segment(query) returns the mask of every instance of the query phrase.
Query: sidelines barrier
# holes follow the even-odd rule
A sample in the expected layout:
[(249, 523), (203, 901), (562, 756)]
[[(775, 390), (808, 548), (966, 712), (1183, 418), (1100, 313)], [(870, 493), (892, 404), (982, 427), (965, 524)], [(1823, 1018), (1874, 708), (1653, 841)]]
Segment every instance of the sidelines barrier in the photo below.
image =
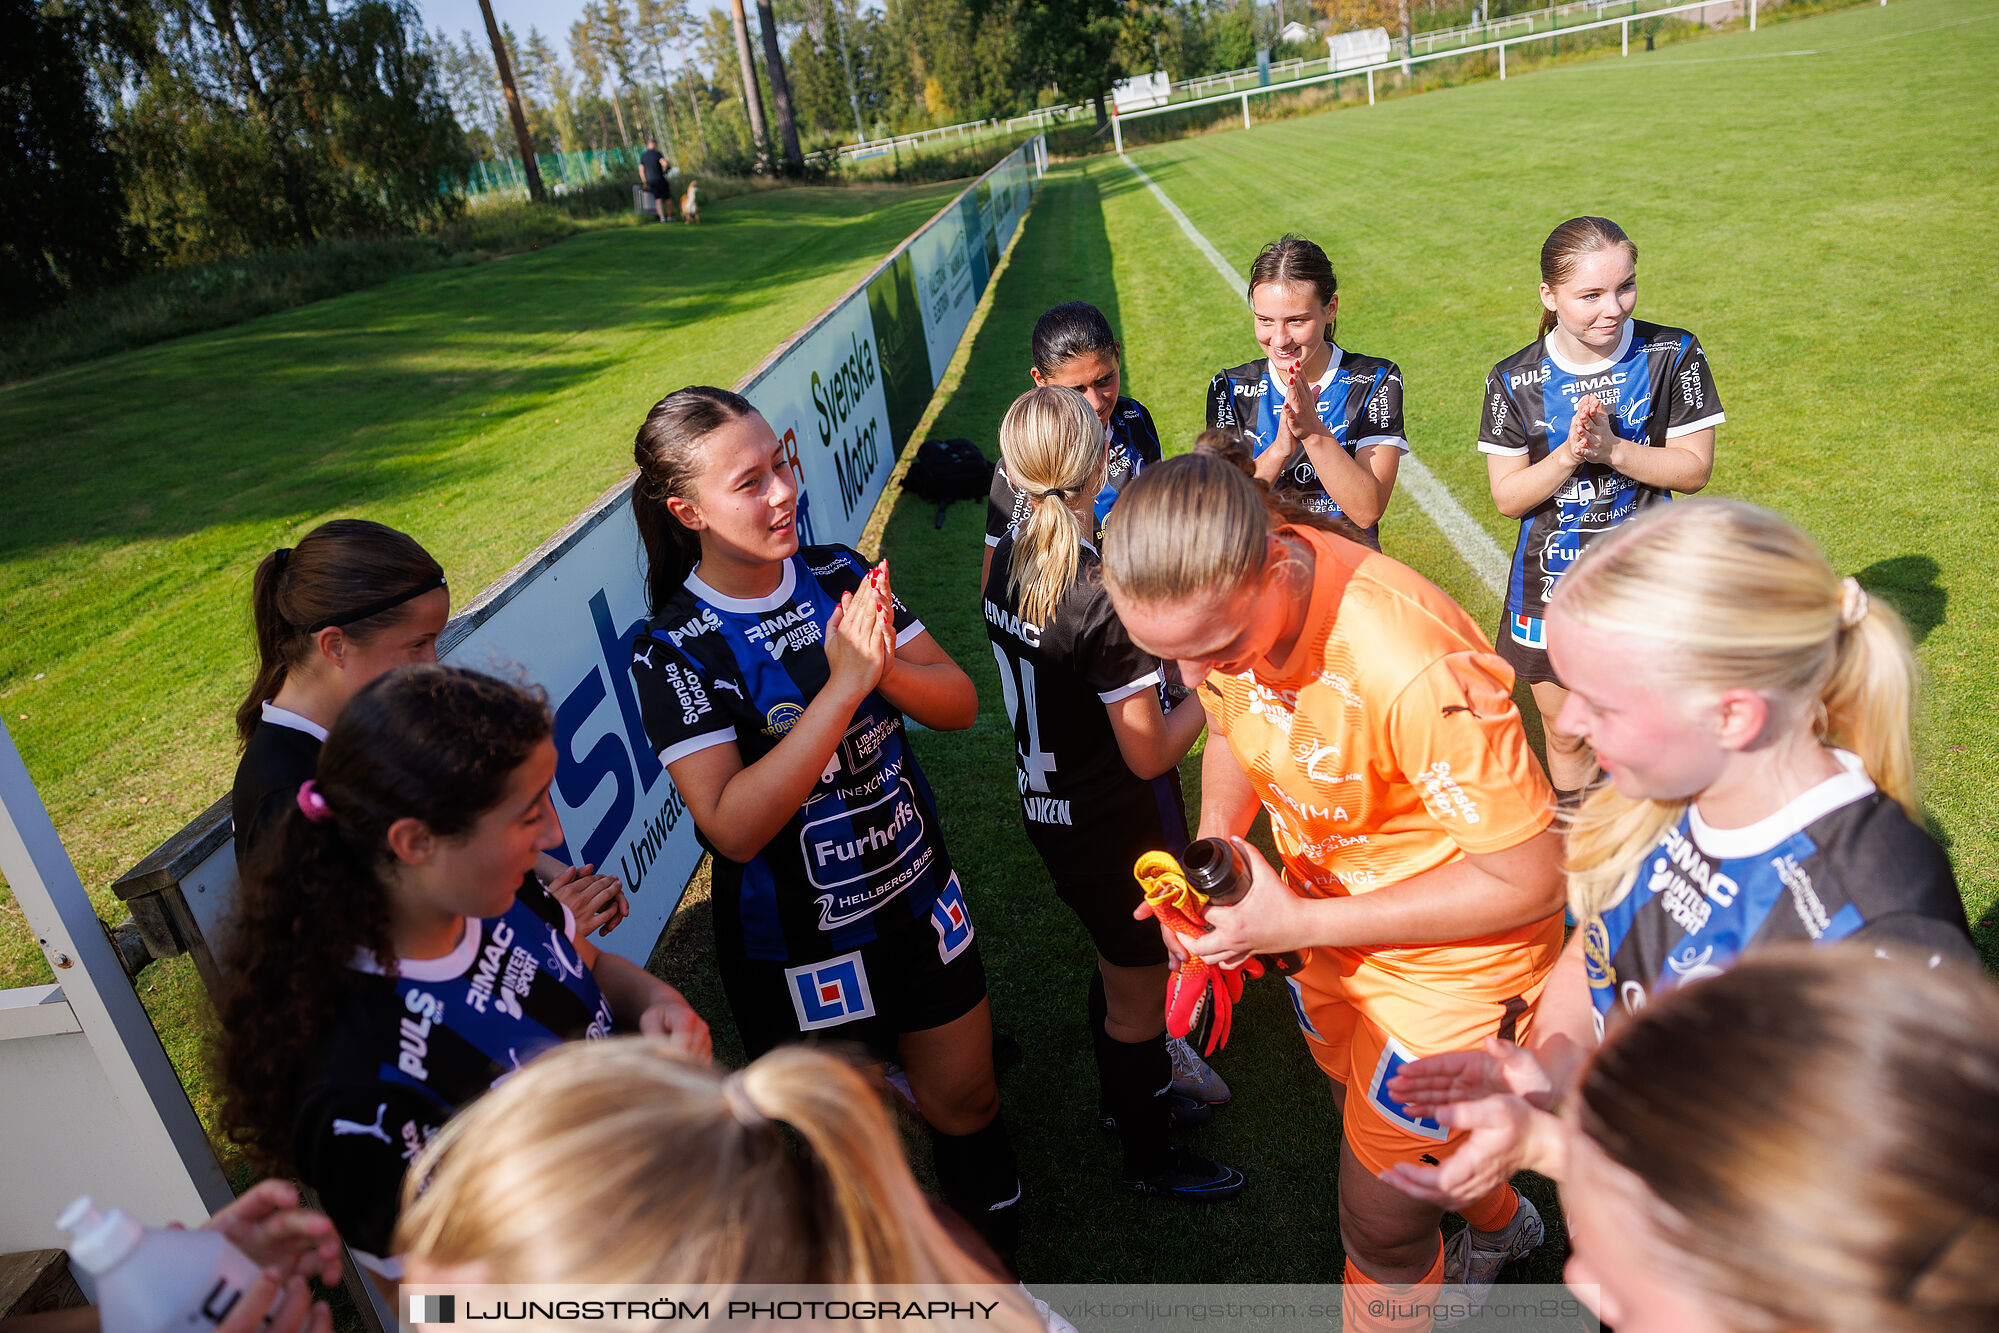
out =
[[(629, 642), (647, 618), (629, 475), (460, 611), (440, 637), (439, 658), (478, 669), (523, 676), (546, 689), (554, 709), (558, 763), (552, 795), (568, 839), (552, 853), (567, 863), (592, 863), (625, 880), (632, 914), (601, 946), (644, 967), (701, 857), (690, 818), (643, 732), (629, 667)], [(1047, 165), (1046, 140), (1037, 135), (969, 186), (863, 279), (771, 355), (738, 385), (784, 442), (802, 482), (797, 526), (805, 542), (857, 542), (1011, 240)], [(212, 950), (237, 885), (227, 794), (115, 882), (151, 957), (189, 953), (211, 989), (219, 979)]]

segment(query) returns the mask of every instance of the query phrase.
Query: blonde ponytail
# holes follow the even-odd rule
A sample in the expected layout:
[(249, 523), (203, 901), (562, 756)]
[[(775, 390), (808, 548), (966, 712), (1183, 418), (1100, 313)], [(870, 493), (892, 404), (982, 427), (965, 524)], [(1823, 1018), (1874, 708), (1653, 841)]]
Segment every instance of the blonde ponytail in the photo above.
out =
[(1078, 546), (1092, 535), (1069, 505), (1079, 498), (1093, 499), (1106, 449), (1102, 425), (1084, 397), (1075, 390), (1048, 384), (1023, 393), (1009, 409), (1000, 427), (1000, 446), (1008, 477), (1016, 491), (1028, 497), (1030, 513), (1014, 544), (1009, 573), (1009, 593), (1023, 621), (1045, 625), (1075, 581), (1078, 568)]
[[(406, 1179), (394, 1251), (428, 1270), (476, 1265), (488, 1281), (713, 1284), (993, 1284), (1000, 1281), (950, 1240), (914, 1180), (881, 1097), (854, 1069), (831, 1055), (802, 1047), (781, 1047), (734, 1075), (681, 1058), (662, 1038), (636, 1036), (567, 1044), (540, 1056), (446, 1124), (415, 1161)], [(1031, 1313), (1002, 1309), (998, 1333), (1032, 1330)]]
[[(1800, 714), (1811, 717), (1817, 739), (1855, 752), (1878, 788), (1920, 819), (1910, 737), (1917, 670), (1907, 634), (1894, 610), (1837, 576), (1812, 540), (1782, 517), (1744, 502), (1702, 498), (1661, 505), (1595, 541), (1559, 584), (1549, 614), (1657, 645), (1676, 687), (1694, 693), (1746, 688), (1770, 700), (1773, 726)], [(1566, 841), (1571, 905), (1580, 915), (1603, 911), (1628, 893), (1640, 855), (1684, 812), (1685, 802), (1629, 799), (1606, 783), (1576, 812)]]

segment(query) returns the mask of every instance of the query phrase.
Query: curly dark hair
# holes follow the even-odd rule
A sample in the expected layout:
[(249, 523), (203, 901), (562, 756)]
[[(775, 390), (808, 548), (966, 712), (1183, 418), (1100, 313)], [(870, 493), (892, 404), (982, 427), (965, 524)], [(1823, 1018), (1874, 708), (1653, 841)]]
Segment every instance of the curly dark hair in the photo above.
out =
[(246, 865), (225, 951), (217, 1061), (224, 1086), (223, 1118), (229, 1134), (264, 1171), (293, 1175), (292, 1124), (314, 1060), (352, 985), (351, 960), (365, 948), (390, 972), (395, 964), (389, 929), (387, 829), (400, 818), (415, 817), (440, 837), (463, 837), (503, 798), (510, 776), (552, 733), (551, 717), (542, 693), (452, 666), (424, 665), (400, 668), (371, 682), (345, 706), (322, 749), (314, 782), (330, 813), (317, 823), (293, 807)]

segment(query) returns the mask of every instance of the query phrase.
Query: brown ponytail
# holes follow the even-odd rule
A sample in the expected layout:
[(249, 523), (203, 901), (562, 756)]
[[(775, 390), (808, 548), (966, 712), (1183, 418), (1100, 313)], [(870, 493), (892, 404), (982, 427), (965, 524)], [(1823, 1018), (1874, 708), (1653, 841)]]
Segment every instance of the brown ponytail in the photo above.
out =
[[(1554, 229), (1544, 242), (1540, 254), (1541, 283), (1553, 288), (1568, 280), (1577, 261), (1584, 255), (1621, 245), (1627, 248), (1633, 265), (1637, 264), (1638, 252), (1636, 245), (1614, 221), (1598, 216), (1583, 216), (1568, 220)], [(1543, 305), (1537, 337), (1544, 337), (1557, 325), (1554, 313)]]
[[(379, 523), (357, 519), (338, 519), (317, 526), (293, 547), (273, 551), (260, 562), (253, 577), (251, 610), (259, 663), (254, 681), (235, 715), (240, 741), (246, 742), (260, 719), (262, 703), (279, 692), (289, 673), (310, 659), (317, 625), (338, 620), (381, 602), (440, 581), (445, 571), (414, 538)], [(395, 624), (410, 612), (407, 603), (401, 603), (340, 627), (348, 638), (362, 643)]]
[(651, 408), (634, 441), (634, 456), (639, 472), (632, 492), (632, 508), (647, 561), (648, 608), (656, 615), (680, 588), (700, 557), (699, 538), (667, 509), (668, 498), (692, 499), (693, 484), (702, 467), (697, 448), (706, 435), (756, 410), (745, 398), (729, 390), (694, 384), (667, 395)]

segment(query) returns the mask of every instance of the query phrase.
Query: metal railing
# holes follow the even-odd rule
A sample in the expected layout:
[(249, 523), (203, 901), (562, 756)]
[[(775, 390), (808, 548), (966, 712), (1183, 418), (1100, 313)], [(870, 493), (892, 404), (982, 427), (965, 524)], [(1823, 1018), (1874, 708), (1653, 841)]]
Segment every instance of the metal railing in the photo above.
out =
[(1507, 78), (1506, 50), (1508, 46), (1622, 25), (1622, 55), (1629, 55), (1630, 26), (1636, 21), (1721, 8), (1746, 8), (1751, 32), (1756, 28), (1759, 0), (1694, 0), (1684, 3), (1563, 27), (1551, 27), (1538, 32), (1491, 40), (1447, 51), (1407, 57), (1392, 53), (1388, 59), (1370, 66), (1307, 77), (1236, 92), (1229, 92), (1115, 116), (1112, 121), (1116, 151), (1123, 152), (1123, 123), (1240, 99), (1245, 129), (1251, 125), (1249, 98), (1259, 95), (1291, 91), (1339, 79), (1366, 78), (1369, 105), (1375, 104), (1374, 74), (1397, 68), (1489, 51), (1498, 53), (1498, 78)]

